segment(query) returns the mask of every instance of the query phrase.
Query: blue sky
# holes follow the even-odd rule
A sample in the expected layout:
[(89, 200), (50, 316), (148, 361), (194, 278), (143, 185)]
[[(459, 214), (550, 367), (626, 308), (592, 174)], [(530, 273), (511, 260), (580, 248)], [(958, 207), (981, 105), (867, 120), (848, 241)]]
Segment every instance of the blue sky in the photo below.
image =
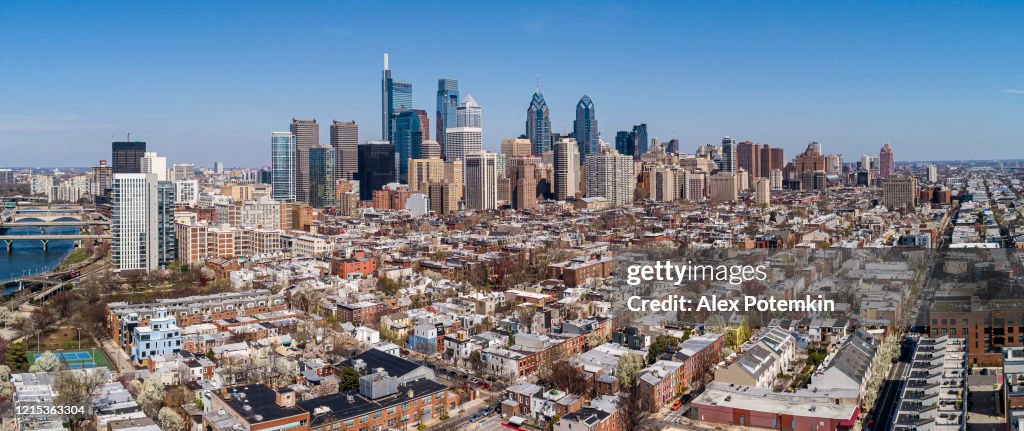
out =
[(109, 141), (130, 132), (173, 162), (188, 161), (207, 166), (217, 159), (232, 167), (268, 165), (270, 132), (287, 129), (291, 117), (319, 119), (324, 143), (330, 119), (358, 121), (361, 140), (379, 139), (381, 54), (390, 52), (394, 78), (414, 83), (414, 104), (434, 115), (437, 77), (452, 77), (482, 105), (485, 147), (496, 150), (502, 138), (523, 134), (525, 116), (537, 75), (550, 108), (555, 131), (571, 131), (575, 103), (585, 93), (593, 98), (603, 139), (613, 141), (615, 132), (646, 121), (652, 137), (680, 139), (687, 152), (728, 135), (785, 148), (790, 158), (811, 141), (821, 142), (827, 153), (844, 153), (849, 161), (890, 141), (898, 160), (1024, 157), (1024, 2), (1002, 2), (453, 2), (401, 1), (385, 2), (40, 2), (0, 1), (0, 166), (87, 166), (110, 156)]

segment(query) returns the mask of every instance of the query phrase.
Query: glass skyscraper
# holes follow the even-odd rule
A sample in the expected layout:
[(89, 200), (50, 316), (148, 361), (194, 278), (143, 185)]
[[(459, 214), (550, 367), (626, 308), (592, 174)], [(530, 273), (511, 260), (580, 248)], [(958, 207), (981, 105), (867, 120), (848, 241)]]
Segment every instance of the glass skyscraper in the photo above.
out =
[(634, 150), (632, 145), (631, 136), (631, 132), (627, 131), (617, 131), (615, 139), (615, 148), (618, 153), (625, 155), (633, 156)]
[(176, 192), (177, 187), (173, 181), (158, 181), (157, 188), (157, 227), (158, 265), (165, 266), (176, 260), (177, 254), (174, 213), (175, 212)]
[(313, 147), (309, 151), (310, 195), (310, 205), (315, 208), (322, 208), (335, 206), (336, 202), (336, 196), (335, 192), (336, 188), (335, 165), (336, 157), (334, 148), (326, 145)]
[(436, 126), (435, 139), (439, 144), (441, 148), (441, 154), (444, 154), (445, 142), (445, 132), (447, 128), (455, 127), (456, 121), (456, 111), (459, 104), (459, 99), (458, 80), (443, 78), (438, 80), (436, 116)]
[(576, 106), (576, 118), (574, 122), (574, 134), (578, 147), (581, 162), (585, 159), (587, 155), (596, 154), (598, 150), (599, 134), (598, 125), (594, 105), (589, 96), (584, 95), (580, 100)]
[(380, 190), (388, 183), (395, 181), (395, 146), (386, 141), (370, 141), (358, 147), (358, 162), (360, 194), (360, 200), (372, 200), (373, 191)]
[(382, 79), (382, 139), (392, 141), (394, 130), (394, 122), (396, 117), (399, 112), (412, 108), (412, 83), (400, 81), (396, 81), (392, 79), (388, 61), (388, 55), (384, 54), (384, 67)]
[(408, 175), (408, 159), (413, 158), (422, 158), (422, 143), (429, 138), (429, 128), (426, 110), (405, 110), (400, 112), (396, 116), (392, 142), (395, 148), (398, 177), (399, 182), (406, 183)]
[(634, 125), (631, 136), (634, 143), (634, 151), (633, 155), (636, 159), (647, 152), (649, 143), (647, 129), (647, 125), (644, 123)]
[(552, 143), (551, 128), (551, 123), (549, 109), (538, 87), (532, 98), (527, 114), (526, 127), (526, 136), (531, 142), (531, 150), (532, 154), (539, 155), (551, 150)]
[(112, 154), (111, 165), (113, 174), (124, 173), (142, 173), (141, 166), (141, 159), (146, 151), (146, 143), (139, 141), (121, 141), (112, 143)]
[(296, 197), (295, 182), (295, 170), (296, 166), (295, 155), (295, 140), (293, 135), (289, 132), (273, 132), (271, 145), (272, 155), (271, 177), (272, 191), (272, 198), (278, 201), (294, 201)]

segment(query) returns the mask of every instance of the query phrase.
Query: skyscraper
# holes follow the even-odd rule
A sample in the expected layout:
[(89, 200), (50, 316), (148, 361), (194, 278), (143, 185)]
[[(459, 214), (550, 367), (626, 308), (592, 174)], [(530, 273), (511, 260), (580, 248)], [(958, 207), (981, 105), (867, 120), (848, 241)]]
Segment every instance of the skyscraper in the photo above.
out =
[(574, 122), (574, 136), (579, 147), (579, 154), (582, 162), (587, 155), (597, 153), (598, 149), (599, 132), (594, 105), (589, 96), (584, 95), (576, 105), (576, 118)]
[(334, 148), (326, 145), (321, 145), (310, 148), (309, 155), (310, 191), (310, 205), (315, 208), (324, 208), (336, 205), (336, 196), (335, 189), (336, 185), (335, 168), (336, 157)]
[(436, 124), (435, 139), (441, 147), (441, 154), (444, 154), (445, 142), (445, 133), (447, 129), (453, 127), (456, 123), (456, 111), (459, 104), (459, 99), (458, 80), (443, 78), (438, 80), (437, 100), (436, 105)]
[(141, 173), (141, 160), (146, 150), (146, 143), (139, 141), (120, 141), (112, 143), (112, 168), (114, 174), (125, 173)]
[(172, 181), (157, 181), (157, 218), (156, 222), (157, 230), (157, 264), (161, 266), (165, 266), (176, 260), (177, 256), (177, 252), (175, 230), (175, 205), (177, 201), (176, 191), (178, 186)]
[(129, 173), (114, 174), (112, 185), (111, 229), (112, 235), (112, 257), (115, 272), (128, 271), (140, 271), (145, 272), (157, 268), (159, 261), (159, 244), (157, 188), (158, 184), (155, 174)]
[(554, 182), (556, 199), (560, 200), (564, 200), (575, 197), (578, 191), (580, 165), (579, 158), (580, 158), (578, 145), (574, 139), (561, 139), (555, 143), (554, 154)]
[(354, 179), (358, 171), (358, 126), (355, 121), (342, 122), (334, 120), (330, 127), (330, 144), (334, 148), (336, 157), (335, 165), (336, 177), (340, 179), (350, 180)]
[(384, 67), (382, 81), (382, 140), (393, 142), (394, 125), (393, 123), (398, 113), (403, 110), (412, 109), (412, 86), (411, 82), (396, 81), (392, 79), (389, 67), (389, 58), (387, 52), (384, 55)]
[(634, 152), (633, 154), (634, 158), (638, 158), (647, 152), (650, 141), (648, 137), (647, 125), (644, 123), (634, 125), (631, 134)]
[(271, 172), (272, 197), (278, 201), (294, 201), (296, 197), (296, 183), (295, 140), (293, 135), (289, 132), (273, 132), (271, 142), (272, 161)]
[(478, 151), (465, 156), (464, 166), (465, 172), (465, 194), (466, 206), (473, 209), (484, 210), (495, 209), (497, 205), (497, 154), (488, 152)]
[(512, 207), (519, 210), (528, 209), (534, 209), (537, 205), (537, 176), (536, 169), (540, 159), (536, 156), (524, 155), (526, 156), (511, 157), (507, 159), (506, 174), (509, 181), (510, 189), (509, 193)]
[(472, 97), (471, 95), (467, 95), (466, 99), (462, 103), (457, 109), (456, 114), (456, 127), (471, 127), (482, 128), (482, 109)]
[(551, 123), (549, 109), (538, 86), (533, 96), (527, 112), (526, 129), (526, 136), (531, 142), (533, 154), (540, 155), (550, 150), (552, 145), (551, 130)]
[(596, 153), (588, 155), (585, 160), (586, 168), (586, 196), (591, 197), (603, 197), (607, 199), (615, 206), (622, 206), (633, 202), (635, 184), (636, 180), (633, 172), (634, 162), (631, 156), (621, 154), (604, 146)]
[(309, 168), (308, 153), (310, 148), (319, 145), (319, 126), (315, 119), (309, 120), (299, 120), (293, 118), (290, 128), (291, 133), (295, 140), (296, 184), (295, 188), (297, 201), (308, 202), (309, 198)]
[(755, 200), (755, 204), (765, 206), (770, 205), (770, 180), (767, 178), (758, 178), (754, 180)]
[(454, 128), (449, 128), (446, 132), (446, 145), (444, 157), (447, 161), (463, 160), (466, 155), (477, 152), (482, 151), (482, 129), (478, 127), (458, 127)]
[(360, 200), (371, 200), (374, 191), (380, 190), (387, 184), (395, 181), (396, 177), (395, 166), (395, 146), (385, 141), (369, 141), (365, 144), (359, 145), (358, 150), (358, 164), (360, 191)]
[(627, 131), (617, 131), (615, 139), (615, 150), (621, 154), (633, 157), (634, 153), (633, 143), (631, 139), (631, 132)]
[(527, 156), (531, 154), (531, 144), (529, 140), (524, 138), (519, 138), (513, 139), (509, 138), (507, 139), (503, 139), (501, 143), (501, 152), (505, 157), (510, 158), (514, 157)]
[(394, 122), (393, 141), (396, 151), (396, 158), (398, 177), (399, 182), (406, 183), (408, 175), (408, 159), (413, 158), (422, 158), (422, 143), (429, 139), (429, 125), (426, 111), (420, 110), (405, 110), (398, 113)]
[(744, 141), (737, 144), (736, 148), (737, 152), (737, 168), (746, 170), (751, 178), (755, 178), (764, 176), (761, 172), (761, 146), (750, 141)]
[(892, 149), (888, 143), (885, 143), (882, 147), (879, 154), (879, 178), (883, 180), (894, 173), (894, 161)]
[(736, 139), (727, 136), (722, 138), (722, 151), (719, 166), (719, 171), (734, 174), (736, 173), (738, 168), (737, 157), (737, 143)]
[(154, 152), (145, 152), (140, 162), (140, 173), (149, 173), (156, 174), (158, 181), (165, 181), (167, 178), (166, 157), (159, 156)]

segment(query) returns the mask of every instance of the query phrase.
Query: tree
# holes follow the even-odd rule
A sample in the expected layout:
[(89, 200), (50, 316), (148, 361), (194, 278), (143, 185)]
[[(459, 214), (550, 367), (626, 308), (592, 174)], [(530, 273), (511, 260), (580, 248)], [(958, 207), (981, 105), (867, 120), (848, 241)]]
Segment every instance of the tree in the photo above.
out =
[(342, 391), (357, 388), (359, 387), (359, 374), (354, 368), (350, 367), (341, 367), (340, 390)]
[(650, 414), (650, 408), (649, 404), (644, 398), (638, 385), (626, 390), (625, 396), (620, 405), (621, 412), (620, 414), (621, 430), (626, 431), (635, 431), (640, 429), (640, 425)]
[(386, 276), (382, 275), (378, 278), (377, 285), (377, 289), (388, 296), (391, 297), (395, 296), (398, 292), (401, 286), (398, 282)]
[(273, 367), (274, 383), (280, 387), (287, 386), (294, 383), (297, 376), (297, 372), (293, 364), (285, 360), (276, 360)]
[[(54, 400), (56, 405), (67, 405), (84, 406), (87, 413), (92, 411), (90, 394), (97, 388), (103, 384), (106, 379), (105, 372), (97, 369), (74, 371), (66, 370), (59, 373), (55, 379), (54, 386), (57, 395)], [(72, 429), (77, 429), (77, 424), (81, 422), (84, 418), (69, 414), (63, 418), (72, 424)]]
[(648, 350), (647, 361), (650, 365), (657, 361), (658, 357), (663, 353), (667, 351), (669, 347), (678, 346), (679, 340), (669, 335), (663, 334), (657, 336)]
[(331, 375), (325, 378), (320, 384), (312, 387), (310, 392), (316, 397), (324, 396), (338, 393), (340, 386), (340, 380), (337, 376)]
[(474, 350), (468, 355), (467, 360), (470, 367), (473, 371), (478, 373), (482, 371), (484, 367), (484, 365), (481, 354), (479, 350)]
[(50, 351), (46, 351), (36, 359), (34, 363), (29, 368), (29, 372), (53, 372), (61, 369), (63, 365), (57, 355)]
[(6, 307), (0, 307), (0, 323), (1, 321), (6, 329), (9, 324), (15, 323), (17, 317), (16, 313), (15, 313)]
[(159, 410), (158, 417), (158, 422), (163, 431), (185, 431), (185, 426), (184, 421), (180, 415), (174, 410), (168, 407), (164, 407)]
[(626, 388), (633, 388), (637, 375), (643, 368), (645, 364), (644, 359), (638, 354), (630, 352), (624, 355), (620, 356), (616, 365), (615, 376), (619, 381), (621, 387)]
[(0, 400), (10, 398), (14, 391), (14, 387), (10, 380), (11, 368), (5, 365), (0, 365)]
[(552, 363), (549, 380), (552, 386), (558, 389), (577, 395), (587, 395), (590, 391), (590, 383), (585, 373), (579, 368), (564, 360)]
[(13, 370), (18, 371), (27, 369), (28, 365), (26, 354), (26, 346), (22, 343), (14, 343), (9, 346), (4, 354), (4, 363), (9, 366)]
[(159, 379), (151, 377), (144, 381), (137, 397), (136, 401), (146, 414), (150, 417), (157, 417), (159, 410), (162, 406), (164, 385)]

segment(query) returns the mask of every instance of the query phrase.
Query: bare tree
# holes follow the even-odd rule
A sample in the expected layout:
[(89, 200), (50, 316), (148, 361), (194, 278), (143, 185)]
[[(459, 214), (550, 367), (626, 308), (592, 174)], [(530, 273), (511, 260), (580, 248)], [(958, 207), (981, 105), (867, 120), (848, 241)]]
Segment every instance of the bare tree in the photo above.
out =
[(641, 424), (647, 419), (650, 414), (650, 404), (644, 397), (639, 385), (635, 385), (631, 388), (627, 388), (620, 405), (621, 412), (619, 418), (622, 431), (637, 431), (642, 429)]

